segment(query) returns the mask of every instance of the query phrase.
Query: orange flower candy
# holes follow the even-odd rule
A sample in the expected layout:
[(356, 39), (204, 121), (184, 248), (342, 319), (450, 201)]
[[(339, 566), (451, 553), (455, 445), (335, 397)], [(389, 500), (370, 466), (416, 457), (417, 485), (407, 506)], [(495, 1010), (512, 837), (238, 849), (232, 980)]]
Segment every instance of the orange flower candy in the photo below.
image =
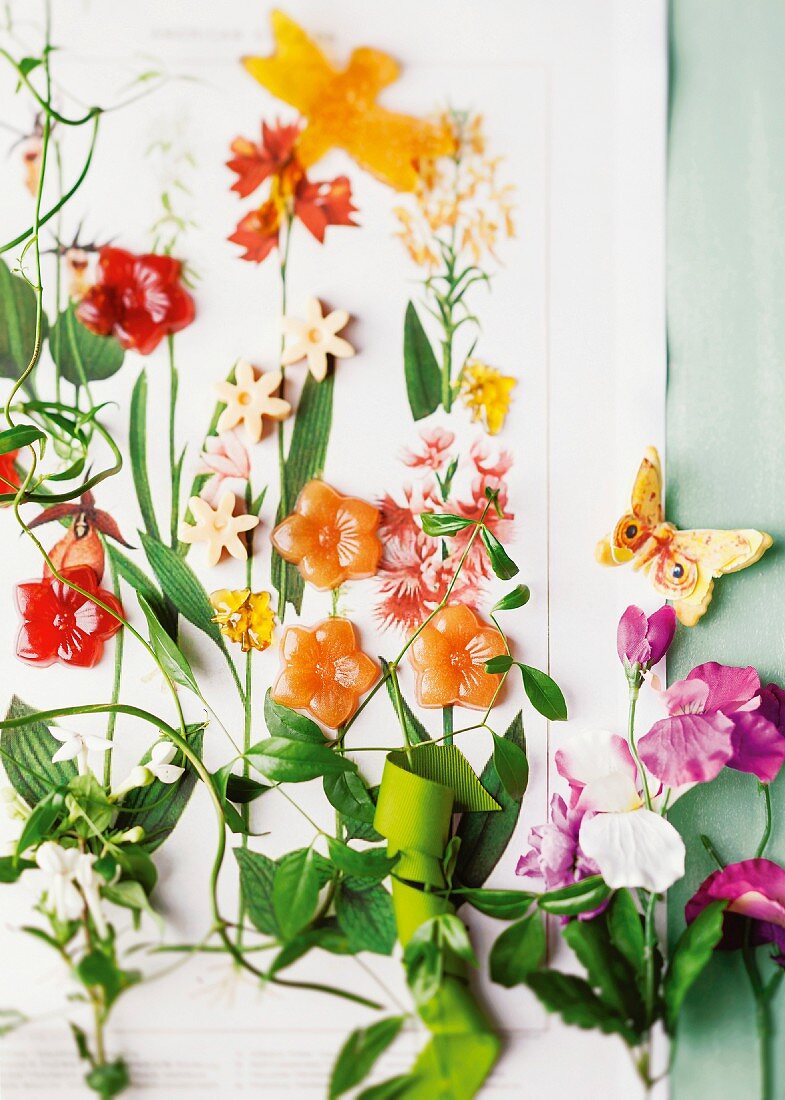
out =
[(506, 652), (501, 634), (485, 623), (467, 605), (453, 604), (439, 610), (417, 636), (410, 649), (410, 661), (416, 675), (416, 693), (419, 704), (425, 708), (439, 708), (455, 704), (474, 709), (489, 708), (501, 676), (485, 672), (485, 661)]
[(346, 580), (368, 578), (376, 573), (382, 551), (381, 543), (376, 533), (380, 518), (379, 510), (367, 502), (351, 497), (344, 497), (321, 480), (315, 479), (304, 486), (298, 498), (294, 512), (274, 529), (272, 539), (274, 547), (285, 560), (296, 565), (303, 578), (319, 590), (336, 589)]
[(360, 696), (370, 688), (378, 677), (378, 669), (374, 661), (359, 649), (353, 625), (346, 619), (330, 618), (311, 628), (292, 626), (284, 631), (280, 649), (283, 666), (271, 691), (272, 699), (277, 703), (298, 710), (304, 710), (331, 729), (339, 729), (358, 709)]

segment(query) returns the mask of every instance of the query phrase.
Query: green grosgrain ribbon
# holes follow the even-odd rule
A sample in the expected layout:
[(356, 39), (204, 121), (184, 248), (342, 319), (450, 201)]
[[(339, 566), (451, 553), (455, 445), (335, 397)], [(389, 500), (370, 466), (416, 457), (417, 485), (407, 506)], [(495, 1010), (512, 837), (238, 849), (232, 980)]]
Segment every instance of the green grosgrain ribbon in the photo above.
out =
[[(443, 784), (414, 773), (404, 751), (387, 755), (377, 803), (374, 826), (388, 840), (388, 855), (399, 855), (392, 883), (392, 895), (399, 941), (405, 947), (416, 930), (426, 921), (441, 914), (455, 912), (454, 907), (442, 894), (432, 892), (446, 888), (443, 862), (457, 792)], [(407, 1100), (473, 1100), (498, 1057), (501, 1043), (470, 991), (464, 962), (450, 952), (445, 959), (445, 976), (437, 993), (418, 1012), (432, 1036), (413, 1066), (414, 1083), (406, 1092)]]

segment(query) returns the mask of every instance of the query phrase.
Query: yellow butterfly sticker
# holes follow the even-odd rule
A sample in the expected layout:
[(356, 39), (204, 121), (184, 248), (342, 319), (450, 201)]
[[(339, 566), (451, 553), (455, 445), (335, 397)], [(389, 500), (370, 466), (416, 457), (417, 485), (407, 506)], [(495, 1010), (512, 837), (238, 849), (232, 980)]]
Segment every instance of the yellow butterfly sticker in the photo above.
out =
[(396, 190), (413, 191), (418, 181), (417, 165), (419, 161), (450, 154), (454, 151), (452, 136), (442, 127), (411, 116), (390, 111), (378, 105), (377, 98), (382, 90), (397, 79), (400, 71), (395, 60), (383, 52), (370, 48), (355, 48), (345, 69), (336, 69), (316, 44), (296, 22), (280, 11), (273, 11), (271, 17), (276, 49), (271, 57), (245, 57), (242, 62), (248, 72), (275, 96), (296, 108), (308, 122), (298, 145), (298, 158), (307, 168), (333, 147), (341, 147), (361, 166)]
[(630, 511), (624, 514), (609, 535), (598, 543), (595, 556), (601, 564), (613, 566), (631, 561), (634, 569), (644, 571), (659, 594), (672, 602), (678, 618), (686, 626), (694, 626), (706, 611), (712, 597), (714, 579), (724, 574), (738, 571), (757, 562), (773, 542), (768, 534), (755, 530), (679, 530), (665, 519), (662, 504), (662, 481), (659, 455), (654, 447), (646, 450), (633, 486)]

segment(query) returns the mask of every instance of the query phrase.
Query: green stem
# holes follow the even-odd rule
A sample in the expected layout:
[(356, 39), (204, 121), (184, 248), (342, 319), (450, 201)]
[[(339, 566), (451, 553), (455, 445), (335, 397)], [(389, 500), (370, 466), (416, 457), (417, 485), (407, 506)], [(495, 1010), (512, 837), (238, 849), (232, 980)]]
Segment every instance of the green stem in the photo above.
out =
[(629, 699), (628, 712), (628, 728), (627, 733), (629, 746), (643, 784), (645, 803), (648, 810), (652, 810), (652, 802), (646, 772), (640, 760), (635, 737), (635, 715), (641, 680), (639, 666), (635, 664), (628, 674)]
[(452, 706), (447, 706), (442, 709), (443, 729), (443, 740), (444, 744), (449, 745), (453, 744), (454, 720), (454, 712)]
[(773, 1033), (770, 997), (762, 979), (754, 949), (750, 942), (750, 922), (746, 923), (742, 955), (756, 1009), (756, 1027), (758, 1039), (760, 1082), (760, 1100), (773, 1100), (772, 1043)]
[(655, 954), (656, 942), (655, 909), (658, 895), (652, 892), (648, 897), (644, 910), (644, 996), (646, 1011), (646, 1017), (649, 1028), (649, 1044), (651, 1041), (651, 1027), (654, 1021), (655, 997)]
[[(115, 637), (114, 664), (114, 673), (111, 700), (115, 704), (119, 701), (122, 673), (122, 667), (124, 651), (124, 631), (120, 630)], [(119, 601), (121, 595), (120, 590), (119, 578), (114, 561), (110, 554), (109, 561), (113, 592)], [(111, 752), (106, 752), (104, 756), (104, 767), (103, 780), (105, 788), (109, 786), (111, 777)], [(106, 733), (106, 737), (109, 741), (113, 741), (116, 727), (116, 715), (113, 711), (108, 718)]]
[[(285, 421), (279, 420), (277, 427), (277, 437), (280, 495), (278, 515), (282, 519), (286, 517), (289, 505), (287, 487), (285, 430)], [(285, 316), (287, 308), (287, 274), (293, 217), (289, 215), (286, 223), (284, 245), (281, 255), (280, 265), (281, 315)], [(277, 614), (280, 623), (283, 624), (286, 612), (287, 592), (288, 564), (281, 559), (279, 600)], [(279, 367), (281, 375), (281, 382), (279, 393), (281, 399), (285, 399), (285, 367), (282, 362), (285, 340), (282, 334), (279, 357)]]
[(769, 784), (759, 783), (759, 789), (764, 798), (765, 816), (765, 821), (764, 830), (760, 842), (756, 851), (756, 858), (762, 858), (770, 840), (772, 829), (772, 806), (770, 789)]
[[(245, 685), (244, 708), (243, 751), (242, 774), (246, 779), (251, 772), (247, 754), (252, 742), (252, 658), (253, 650), (249, 649), (245, 655)], [(249, 531), (246, 536), (247, 544), (246, 575), (246, 587), (251, 591), (253, 587), (253, 532)], [(238, 912), (236, 944), (238, 949), (242, 947), (245, 912), (245, 901), (241, 890)], [(241, 837), (241, 848), (248, 849), (248, 831), (250, 824), (250, 806), (246, 802), (241, 808), (241, 816), (246, 830)], [(246, 509), (250, 512), (253, 500), (250, 478), (246, 484), (245, 495)]]
[(174, 353), (174, 336), (168, 335), (167, 340), (169, 371), (169, 413), (168, 430), (169, 458), (171, 477), (172, 494), (171, 498), (170, 541), (172, 548), (176, 549), (178, 542), (179, 504), (179, 478), (176, 474), (177, 459), (176, 454), (176, 438), (175, 427), (178, 386), (179, 382)]

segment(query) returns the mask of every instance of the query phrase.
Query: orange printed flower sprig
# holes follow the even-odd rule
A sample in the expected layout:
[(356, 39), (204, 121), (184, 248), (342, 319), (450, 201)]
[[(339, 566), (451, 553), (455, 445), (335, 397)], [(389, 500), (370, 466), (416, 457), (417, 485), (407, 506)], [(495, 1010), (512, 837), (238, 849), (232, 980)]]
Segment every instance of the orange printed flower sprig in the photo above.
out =
[(404, 328), (404, 364), (409, 403), (415, 421), (428, 416), (441, 405), (448, 413), (459, 398), (489, 434), (497, 434), (504, 425), (516, 380), (488, 363), (476, 353), (477, 335), (459, 340), (465, 330), (479, 331), (479, 320), (470, 301), (474, 287), (491, 284), (486, 261), (498, 263), (497, 244), (514, 236), (514, 187), (500, 178), (502, 159), (488, 154), (482, 116), (452, 109), (441, 114), (439, 124), (451, 140), (453, 154), (421, 161), (413, 201), (399, 204), (395, 211), (400, 227), (397, 233), (415, 264), (426, 272), (422, 281), (424, 310), (437, 320), (438, 356), (431, 343), (415, 304), (408, 303)]

